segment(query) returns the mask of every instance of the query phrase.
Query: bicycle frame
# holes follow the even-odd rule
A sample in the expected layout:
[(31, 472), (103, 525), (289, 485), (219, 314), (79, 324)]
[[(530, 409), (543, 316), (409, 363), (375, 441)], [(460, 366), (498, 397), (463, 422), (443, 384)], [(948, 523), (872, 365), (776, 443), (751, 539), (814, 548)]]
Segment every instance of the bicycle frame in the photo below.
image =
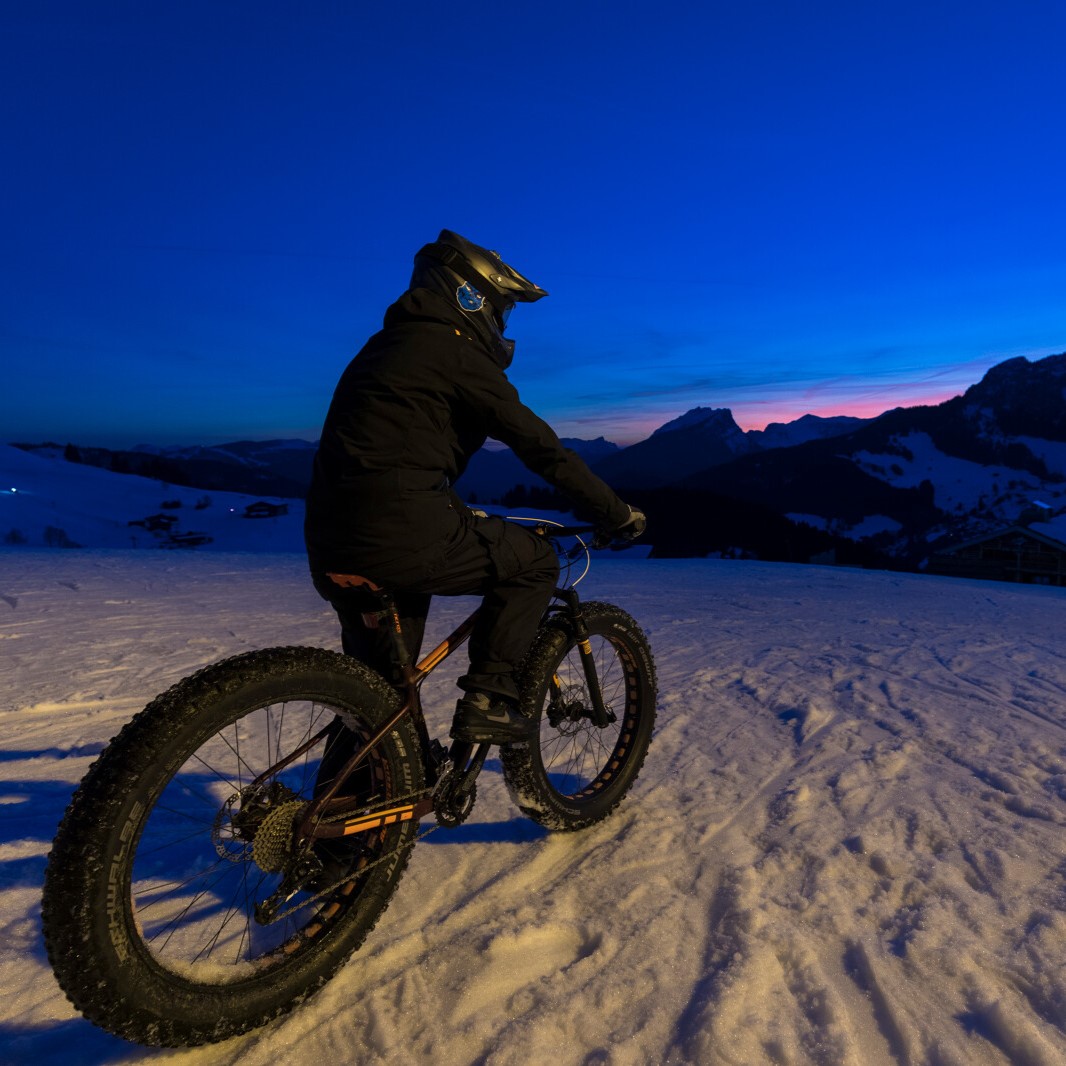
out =
[[(349, 759), (325, 791), (312, 800), (301, 819), (298, 831), (300, 837), (316, 839), (342, 837), (402, 821), (418, 820), (435, 810), (432, 796), (370, 815), (357, 813), (363, 806), (353, 799), (333, 798), (354, 770), (407, 713), (413, 714), (430, 786), (436, 784), (440, 765), (427, 729), (420, 699), (420, 685), (425, 678), (469, 639), (481, 609), (475, 610), (418, 663), (414, 664), (404, 641), (400, 616), (393, 594), (360, 575), (329, 574), (339, 586), (363, 589), (377, 601), (377, 610), (363, 613), (364, 621), (370, 627), (384, 626), (388, 629), (396, 661), (402, 669), (404, 702), (388, 719)], [(588, 631), (581, 614), (579, 596), (575, 588), (555, 588), (554, 594), (561, 604), (550, 606), (548, 611), (565, 611), (571, 619), (592, 703), (592, 719), (601, 729), (614, 718), (604, 705)], [(447, 754), (459, 778), (458, 791), (467, 791), (482, 768), (491, 744), (454, 743)], [(311, 748), (326, 735), (324, 729), (286, 759), (261, 775), (264, 779)], [(561, 527), (552, 531), (553, 536), (578, 535), (592, 531), (591, 527)], [(345, 811), (354, 807), (351, 818), (343, 819)]]
[[(417, 664), (413, 664), (403, 638), (400, 616), (392, 595), (384, 589), (369, 588), (380, 602), (380, 611), (364, 613), (364, 621), (375, 626), (385, 625), (389, 630), (394, 652), (402, 668), (404, 691), (403, 703), (388, 719), (349, 759), (337, 774), (329, 788), (313, 800), (304, 814), (299, 829), (301, 836), (324, 838), (344, 836), (400, 821), (422, 818), (434, 809), (431, 797), (368, 817), (356, 817), (350, 820), (331, 822), (324, 821), (327, 814), (339, 815), (354, 801), (344, 799), (334, 800), (335, 794), (357, 767), (407, 713), (413, 714), (423, 750), (423, 761), (428, 769), (435, 769), (432, 747), (421, 706), (420, 683), (467, 640), (473, 630), (479, 611), (475, 610), (438, 645)], [(451, 758), (458, 767), (466, 764), (472, 746), (456, 744)], [(303, 747), (311, 746), (324, 736), (324, 729)], [(277, 771), (273, 767), (267, 774)]]
[[(506, 730), (495, 731), (492, 700), (482, 725), (476, 713), (460, 714), (455, 734), (471, 738), (468, 744), (432, 739), (423, 714), (422, 682), (469, 639), (476, 643), (470, 673), (490, 672), (476, 645), (495, 618), (491, 599), (423, 657), (405, 631), (423, 633), (422, 599), (383, 590), (358, 575), (338, 575), (351, 588), (330, 596), (341, 608), (348, 648), (367, 648), (367, 665), (330, 648), (286, 645), (249, 650), (193, 672), (159, 695), (114, 737), (88, 771), (56, 832), (41, 895), (42, 939), (60, 988), (86, 1018), (118, 1037), (158, 1046), (197, 1046), (237, 1036), (282, 1016), (331, 978), (363, 943), (395, 892), (415, 845), (434, 829), (459, 827), (471, 817), (488, 751), (518, 811), (550, 832), (584, 830), (610, 816), (635, 784), (653, 737), (657, 691), (653, 651), (637, 620), (619, 606), (574, 592), (591, 560), (581, 539), (553, 545), (562, 563), (556, 589), (537, 582), (544, 615), (519, 620), (539, 627), (515, 679), (522, 700)], [(550, 544), (528, 544), (537, 560), (550, 557)], [(378, 628), (359, 639), (360, 611)]]

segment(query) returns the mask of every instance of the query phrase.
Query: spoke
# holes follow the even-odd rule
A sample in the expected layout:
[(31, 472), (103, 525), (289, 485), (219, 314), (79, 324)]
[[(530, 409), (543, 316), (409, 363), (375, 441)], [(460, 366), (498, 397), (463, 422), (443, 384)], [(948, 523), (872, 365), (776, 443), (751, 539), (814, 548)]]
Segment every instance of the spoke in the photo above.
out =
[(241, 788), (240, 767), (240, 755), (234, 747), (220, 732), (214, 735), (238, 757), (237, 778), (235, 781), (232, 773), (225, 773), (206, 761), (198, 751), (193, 753), (191, 757), (201, 764), (212, 774), (234, 791), (240, 792)]
[(226, 871), (222, 871), (213, 881), (197, 892), (181, 911), (168, 922), (161, 923), (160, 928), (153, 935), (145, 937), (149, 942), (153, 942), (167, 930), (170, 929), (159, 948), (159, 952), (167, 947), (172, 937), (177, 933), (181, 923), (189, 913), (214, 887), (225, 875)]
[(211, 870), (220, 869), (219, 877), (224, 876), (225, 867), (221, 867), (221, 860), (213, 866), (197, 872), (183, 879), (160, 882), (135, 894), (134, 902), (138, 913), (142, 914), (158, 904), (172, 899), (194, 881), (207, 875)]
[(155, 810), (169, 814), (175, 817), (195, 822), (202, 825), (209, 825), (213, 824), (219, 804), (213, 800), (204, 804), (207, 809), (205, 813), (192, 813), (181, 808), (165, 805), (161, 801), (156, 804)]
[(274, 720), (273, 707), (268, 712), (267, 743), (267, 766), (273, 765), (280, 758), (281, 740), (283, 734), (285, 714), (287, 703), (281, 703), (276, 732), (274, 734), (274, 755), (271, 754), (271, 733), (270, 726)]
[[(225, 904), (225, 913), (218, 927), (214, 933), (193, 957), (190, 961), (195, 962), (202, 958), (210, 956), (227, 926), (238, 909), (236, 902), (238, 898), (242, 893), (243, 883), (247, 881), (248, 872), (245, 868), (242, 877), (230, 897), (228, 904)], [(248, 896), (245, 892), (244, 901), (245, 905), (244, 912), (245, 931), (247, 931), (248, 921)]]
[[(203, 786), (196, 783), (196, 779), (199, 775), (192, 772), (186, 763), (178, 772), (172, 780), (172, 784), (187, 791), (201, 801), (207, 808), (217, 808), (218, 802), (216, 798), (205, 791)], [(196, 752), (190, 757), (195, 759), (230, 789), (235, 791), (235, 786), (231, 779), (209, 764)]]
[(205, 832), (210, 833), (209, 828), (202, 824), (198, 829), (181, 836), (171, 836), (166, 840), (155, 843), (146, 848), (142, 847), (138, 849), (138, 857), (150, 855), (183, 843), (200, 838)]
[[(311, 702), (311, 711), (309, 717), (308, 726), (305, 732), (305, 738), (309, 737), (318, 732), (318, 726), (323, 717), (328, 713), (327, 709), (315, 702)], [(315, 749), (311, 748), (304, 752), (303, 759), (300, 793), (302, 795), (309, 790), (311, 783), (311, 753)], [(323, 748), (321, 757), (319, 761), (319, 765), (324, 761), (328, 745)]]

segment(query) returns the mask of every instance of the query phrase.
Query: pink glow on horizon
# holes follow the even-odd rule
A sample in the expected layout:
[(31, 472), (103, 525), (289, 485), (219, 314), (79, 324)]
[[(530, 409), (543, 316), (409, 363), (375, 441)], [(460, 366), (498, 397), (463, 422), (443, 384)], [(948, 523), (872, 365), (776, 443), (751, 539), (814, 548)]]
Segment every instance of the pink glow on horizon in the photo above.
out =
[(623, 448), (647, 439), (658, 429), (695, 408), (730, 409), (737, 425), (744, 431), (763, 430), (770, 423), (788, 424), (808, 414), (823, 418), (846, 416), (871, 419), (898, 407), (936, 406), (961, 395), (984, 378), (990, 368), (1019, 355), (1032, 362), (1058, 353), (1057, 347), (1023, 351), (998, 349), (961, 363), (904, 367), (878, 375), (842, 374), (831, 377), (787, 381), (768, 379), (743, 386), (716, 388), (707, 385), (638, 391), (620, 395), (613, 413), (605, 405), (567, 418), (544, 411), (559, 435), (587, 440), (601, 437)]
[(935, 392), (910, 394), (901, 391), (894, 396), (881, 396), (845, 401), (833, 401), (812, 404), (801, 399), (774, 402), (738, 403), (732, 408), (735, 420), (744, 430), (761, 430), (771, 423), (788, 423), (808, 414), (824, 418), (843, 416), (862, 418), (873, 418), (897, 407), (934, 406), (960, 395), (964, 389), (954, 388)]
[(878, 395), (841, 399), (830, 396), (833, 388), (798, 390), (794, 396), (748, 402), (723, 396), (716, 401), (694, 403), (680, 410), (662, 410), (650, 413), (638, 419), (612, 420), (591, 417), (570, 421), (564, 419), (553, 423), (560, 435), (587, 439), (600, 436), (623, 447), (645, 440), (663, 425), (697, 406), (730, 408), (737, 423), (743, 430), (761, 430), (771, 423), (790, 423), (809, 413), (824, 418), (843, 416), (874, 418), (897, 407), (930, 406), (946, 402), (965, 391), (966, 385), (929, 392), (916, 387), (912, 390), (904, 388)]

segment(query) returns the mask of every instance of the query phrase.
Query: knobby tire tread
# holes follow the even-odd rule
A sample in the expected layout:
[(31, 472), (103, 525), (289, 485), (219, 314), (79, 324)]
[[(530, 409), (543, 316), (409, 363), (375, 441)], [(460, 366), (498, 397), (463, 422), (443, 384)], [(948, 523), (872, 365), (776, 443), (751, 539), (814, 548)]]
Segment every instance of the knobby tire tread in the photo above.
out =
[[(616, 605), (591, 600), (581, 606), (591, 637), (610, 638), (611, 643), (622, 646), (629, 689), (626, 705), (633, 715), (633, 742), (625, 749), (619, 772), (597, 795), (584, 799), (570, 799), (556, 790), (544, 769), (538, 736), (537, 746), (524, 743), (501, 746), (501, 759), (505, 781), (513, 801), (524, 814), (552, 831), (579, 831), (603, 820), (613, 812), (635, 782), (651, 744), (656, 713), (657, 685), (654, 658), (646, 636), (634, 618)], [(562, 659), (577, 646), (571, 621), (560, 611), (541, 624), (518, 676), (522, 712), (541, 726), (544, 697), (551, 676)]]
[[(291, 960), (268, 970), (269, 982), (258, 978), (233, 984), (203, 984), (182, 979), (143, 952), (127, 950), (131, 965), (117, 956), (103, 909), (109, 870), (116, 863), (116, 828), (123, 816), (130, 827), (129, 804), (136, 795), (158, 798), (163, 783), (152, 794), (148, 776), (169, 760), (176, 767), (208, 737), (212, 710), (221, 730), (235, 700), (239, 706), (242, 688), (275, 685), (291, 701), (301, 697), (291, 690), (293, 674), (315, 678), (304, 698), (352, 704), (356, 700), (366, 721), (379, 725), (397, 705), (397, 694), (379, 675), (350, 657), (317, 648), (286, 647), (247, 652), (199, 670), (157, 697), (116, 735), (88, 771), (66, 811), (49, 856), (42, 899), (42, 922), (47, 953), (64, 994), (89, 1020), (120, 1037), (148, 1045), (191, 1046), (218, 1041), (252, 1029), (286, 1013), (328, 981), (361, 944), (386, 908), (412, 851), (405, 843), (396, 849), (396, 862), (370, 871), (330, 933), (301, 953), (294, 972)], [(410, 790), (424, 786), (418, 741), (410, 719), (405, 717), (383, 741), (389, 748), (390, 767), (399, 766)], [(132, 865), (134, 840), (128, 843), (124, 862), (127, 876)], [(284, 984), (282, 991), (272, 996), (266, 984)], [(413, 842), (416, 823), (404, 827)], [(149, 801), (141, 826), (152, 813)]]

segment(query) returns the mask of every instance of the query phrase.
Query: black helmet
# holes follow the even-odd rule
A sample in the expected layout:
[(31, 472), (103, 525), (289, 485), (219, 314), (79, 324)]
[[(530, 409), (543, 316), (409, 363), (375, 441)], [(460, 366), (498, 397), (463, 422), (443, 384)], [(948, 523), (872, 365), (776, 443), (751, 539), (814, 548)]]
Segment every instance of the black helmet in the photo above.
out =
[(533, 302), (547, 295), (545, 291), (502, 261), (498, 253), (476, 245), (450, 230), (444, 229), (436, 242), (423, 246), (416, 255), (410, 288), (428, 288), (454, 300), (462, 311), (487, 325), (489, 338), (500, 351), (501, 361), (506, 367), (513, 356), (514, 342), (502, 336), (507, 319), (516, 302)]
[[(411, 288), (417, 288), (421, 270), (427, 266), (445, 266), (449, 273), (454, 274), (460, 288), (465, 282), (477, 295), (484, 296), (502, 318), (518, 303), (529, 304), (549, 294), (503, 261), (498, 252), (492, 252), (447, 229), (442, 229), (436, 241), (421, 248), (415, 258), (415, 272), (411, 279)], [(468, 307), (464, 304), (464, 310), (478, 310), (481, 308)], [(466, 297), (469, 303), (477, 302), (470, 297)]]

